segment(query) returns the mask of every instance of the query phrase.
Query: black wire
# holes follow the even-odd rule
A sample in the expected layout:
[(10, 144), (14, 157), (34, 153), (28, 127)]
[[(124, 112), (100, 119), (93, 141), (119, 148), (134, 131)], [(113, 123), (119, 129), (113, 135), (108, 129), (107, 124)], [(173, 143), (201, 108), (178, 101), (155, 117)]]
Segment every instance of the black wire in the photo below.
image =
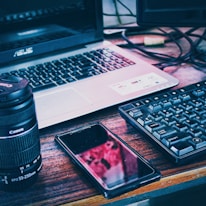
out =
[(113, 0), (113, 2), (115, 9), (115, 13), (117, 17), (119, 24), (123, 23), (121, 21), (121, 20), (118, 9), (117, 5), (117, 1), (115, 0)]
[(190, 48), (188, 52), (182, 57), (182, 61), (186, 61), (193, 53), (195, 49), (196, 46), (195, 45), (193, 41), (189, 36), (188, 34), (184, 33), (180, 30), (174, 27), (173, 29), (182, 36), (182, 37), (188, 41)]
[[(200, 44), (202, 40), (206, 40), (206, 30), (205, 28), (203, 35), (197, 35), (192, 33), (199, 29), (197, 28), (192, 28), (187, 31), (184, 34), (180, 29), (176, 28), (171, 28), (173, 32), (169, 32), (169, 33), (160, 28), (157, 29), (162, 32), (161, 33), (157, 32), (140, 32), (135, 34), (135, 31), (133, 27), (131, 30), (127, 29), (126, 30), (122, 32), (122, 38), (128, 43), (125, 45), (118, 45), (124, 47), (128, 47), (136, 49), (148, 57), (154, 58), (158, 60), (160, 62), (155, 64), (153, 64), (161, 69), (163, 69), (169, 66), (179, 65), (183, 63), (187, 63), (191, 64), (195, 67), (206, 67), (206, 53), (205, 56), (201, 55), (200, 51), (197, 50), (198, 45)], [(165, 43), (171, 42), (175, 43), (178, 48), (179, 51), (179, 55), (175, 57), (173, 56), (161, 53), (153, 52), (149, 51), (145, 48), (143, 43), (136, 44), (129, 40), (130, 39), (126, 36), (129, 35), (126, 33), (130, 33), (130, 35), (145, 34), (154, 35), (159, 35), (167, 37)], [(187, 52), (183, 55), (183, 49), (181, 45), (181, 43), (177, 42), (181, 39), (185, 39), (188, 43), (189, 48)], [(197, 39), (195, 41), (190, 37), (196, 37)], [(202, 57), (203, 59), (200, 58)]]
[[(159, 59), (165, 60), (165, 58), (164, 57), (170, 57), (168, 58), (172, 57), (166, 54), (164, 54), (153, 52), (148, 51), (144, 49), (137, 44), (135, 44), (131, 41), (129, 39), (127, 36), (127, 29), (123, 31), (122, 34), (122, 38), (127, 42), (129, 46), (139, 50), (140, 51), (148, 56), (156, 58), (161, 58)], [(163, 57), (159, 57), (161, 56), (165, 56)]]
[(165, 42), (169, 42), (173, 41), (175, 43), (179, 50), (179, 54), (175, 59), (171, 59), (171, 61), (167, 62), (163, 62), (159, 63), (159, 67), (161, 66), (162, 69), (167, 66), (171, 66), (174, 65), (172, 66), (179, 64), (181, 62), (183, 54), (183, 49), (179, 42), (178, 41), (178, 40), (180, 36), (178, 34), (178, 39), (177, 37), (177, 33), (169, 33), (162, 29), (163, 28), (158, 28), (158, 30), (159, 30), (164, 34), (170, 38)]
[(121, 2), (123, 1), (117, 0), (116, 1), (120, 3), (118, 4), (121, 4), (127, 11), (128, 9), (128, 13), (129, 12), (131, 16), (135, 16), (136, 17), (135, 13), (134, 15), (133, 12), (129, 9), (131, 8), (127, 7), (124, 3)]
[[(164, 68), (166, 63), (167, 63), (168, 66), (169, 62), (170, 62), (171, 65), (177, 64), (177, 59), (180, 59), (180, 56), (177, 57), (173, 57), (173, 56), (161, 53), (153, 52), (149, 51), (146, 49), (144, 49), (143, 44), (139, 45), (138, 44), (134, 44), (133, 42), (129, 40), (126, 34), (127, 32), (127, 30), (126, 30), (122, 32), (122, 37), (127, 43), (129, 47), (136, 49), (148, 57), (154, 58), (162, 62), (159, 63), (155, 65), (162, 69)], [(166, 36), (171, 38), (170, 34), (155, 32), (147, 32), (147, 34)], [(181, 56), (182, 50), (179, 44), (178, 43), (178, 47), (180, 50), (180, 54)], [(162, 66), (163, 64), (164, 66), (164, 67)], [(142, 34), (145, 32), (141, 33)], [(178, 62), (179, 64), (179, 61)]]
[[(186, 63), (190, 63), (191, 64), (197, 69), (202, 69), (202, 67), (206, 67), (206, 63), (205, 60), (201, 61), (200, 60), (198, 57), (200, 56), (200, 52), (198, 51), (198, 47), (202, 40), (203, 40), (204, 36), (206, 33), (205, 29), (202, 37), (202, 35), (197, 35), (187, 32), (189, 33), (184, 33), (178, 29), (178, 32), (187, 40), (190, 45), (190, 49), (188, 51), (184, 56), (182, 61)], [(194, 40), (190, 37), (197, 37), (197, 40)]]
[[(136, 17), (135, 15), (125, 14), (118, 14), (118, 16), (123, 16)], [(104, 14), (102, 15), (109, 16), (117, 16), (117, 14), (116, 14), (102, 13)]]
[[(136, 14), (132, 14), (134, 13), (130, 10), (130, 8), (125, 5), (122, 1), (118, 0), (113, 0), (113, 2), (115, 10), (115, 14), (102, 13), (104, 14), (102, 15), (109, 16), (116, 16), (118, 19), (118, 21), (121, 25), (121, 21), (120, 17), (125, 16), (132, 17), (136, 18)], [(121, 14), (119, 13), (117, 3), (118, 3), (126, 9), (129, 13), (130, 14)]]
[(193, 55), (191, 55), (191, 62), (198, 68), (199, 66), (201, 70), (203, 68), (201, 67), (206, 67), (206, 55), (205, 51), (201, 51), (198, 47), (203, 40), (206, 41), (206, 29), (204, 29), (203, 34), (199, 35), (200, 34), (195, 34), (191, 33), (190, 35), (191, 37), (195, 37), (198, 39), (194, 42), (195, 46), (195, 47), (193, 51)]

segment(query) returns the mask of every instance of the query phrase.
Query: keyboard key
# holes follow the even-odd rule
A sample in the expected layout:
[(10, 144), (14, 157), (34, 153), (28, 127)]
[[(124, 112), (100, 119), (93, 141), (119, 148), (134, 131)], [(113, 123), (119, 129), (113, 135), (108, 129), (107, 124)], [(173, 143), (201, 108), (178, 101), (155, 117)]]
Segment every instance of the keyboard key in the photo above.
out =
[(161, 123), (162, 122), (166, 125), (171, 126), (177, 123), (172, 117), (166, 118), (168, 117), (161, 119)]
[(182, 123), (183, 121), (184, 123), (187, 118), (184, 116), (182, 115), (184, 114), (175, 114), (175, 115), (171, 117), (175, 120), (176, 120), (176, 122)]
[(170, 100), (168, 99), (169, 100), (166, 99), (162, 101), (163, 106), (164, 108), (168, 108), (168, 107), (172, 106), (172, 104)]
[(176, 130), (170, 127), (166, 126), (165, 127), (158, 129), (156, 129), (154, 133), (153, 133), (156, 138), (161, 139), (167, 138), (175, 135), (177, 132)]
[(206, 122), (206, 120), (205, 116), (197, 116), (193, 119), (199, 124), (205, 124)]
[(191, 140), (191, 136), (186, 133), (180, 133), (176, 131), (177, 132), (170, 133), (172, 134), (165, 137), (165, 138), (160, 141), (164, 142), (162, 143), (169, 147), (180, 142), (189, 140), (190, 138)]
[(162, 108), (162, 106), (158, 103), (154, 103), (152, 104), (151, 104), (147, 107), (153, 112), (157, 112), (161, 110)]
[[(144, 115), (140, 116), (138, 119), (137, 117), (137, 121), (140, 125), (144, 126), (150, 124), (152, 124), (152, 120), (150, 118), (149, 119), (147, 115), (147, 117), (143, 117), (145, 116)], [(149, 126), (148, 125), (148, 127), (149, 127)]]
[(129, 112), (129, 114), (131, 117), (135, 118), (139, 117), (143, 115), (142, 111), (139, 109), (135, 109), (137, 108), (134, 109)]
[(171, 147), (171, 151), (172, 151), (179, 156), (181, 156), (191, 152), (195, 150), (194, 149), (187, 141), (183, 141), (179, 142), (175, 144)]
[(176, 123), (174, 126), (174, 128), (181, 132), (184, 132), (188, 130), (188, 127), (183, 123)]
[(185, 93), (186, 94), (182, 94), (180, 97), (183, 101), (187, 101), (191, 99), (190, 95)]
[(193, 91), (192, 94), (198, 97), (203, 96), (205, 93), (205, 91), (200, 89)]
[(206, 136), (200, 136), (202, 137), (197, 137), (191, 138), (189, 142), (193, 145), (195, 149), (200, 149), (198, 148), (206, 147)]
[(163, 129), (161, 128), (165, 126), (164, 125), (160, 123), (156, 122), (150, 122), (149, 124), (145, 124), (145, 128), (149, 131), (152, 132), (159, 129)]
[(56, 86), (53, 82), (45, 85), (40, 85), (33, 88), (32, 87), (33, 92), (42, 91), (42, 90), (51, 88)]

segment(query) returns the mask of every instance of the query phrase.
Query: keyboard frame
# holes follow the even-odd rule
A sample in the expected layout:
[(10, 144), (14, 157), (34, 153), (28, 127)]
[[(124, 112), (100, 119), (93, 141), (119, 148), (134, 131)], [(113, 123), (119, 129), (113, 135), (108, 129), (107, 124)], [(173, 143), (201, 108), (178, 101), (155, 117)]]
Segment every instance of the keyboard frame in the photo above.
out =
[(201, 148), (197, 150), (192, 151), (189, 153), (179, 156), (174, 153), (166, 146), (160, 141), (155, 137), (146, 129), (138, 122), (133, 119), (128, 113), (131, 109), (138, 108), (138, 107), (139, 106), (135, 106), (137, 102), (142, 101), (153, 98), (156, 96), (161, 96), (165, 94), (166, 93), (171, 93), (178, 90), (186, 88), (191, 88), (196, 85), (201, 84), (206, 87), (206, 81), (202, 81), (191, 85), (186, 86), (182, 88), (179, 88), (175, 90), (164, 90), (159, 92), (153, 93), (155, 94), (145, 96), (134, 100), (119, 106), (118, 110), (122, 118), (136, 129), (148, 139), (150, 140), (151, 144), (154, 144), (159, 149), (167, 155), (168, 159), (174, 163), (178, 165), (181, 165), (189, 163), (191, 161), (193, 161), (198, 157), (206, 153), (206, 147)]

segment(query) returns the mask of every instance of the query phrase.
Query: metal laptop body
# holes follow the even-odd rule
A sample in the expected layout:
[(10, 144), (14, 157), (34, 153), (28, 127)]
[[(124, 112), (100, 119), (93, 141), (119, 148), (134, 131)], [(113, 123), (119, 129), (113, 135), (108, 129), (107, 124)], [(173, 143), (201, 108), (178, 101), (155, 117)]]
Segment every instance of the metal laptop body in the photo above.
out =
[(148, 94), (177, 85), (178, 80), (153, 66), (139, 59), (139, 58), (109, 42), (103, 40), (102, 6), (102, 2), (98, 0), (58, 1), (42, 1), (38, 3), (34, 0), (29, 3), (29, 5), (24, 5), (21, 10), (13, 13), (9, 9), (10, 4), (15, 7), (15, 0), (9, 0), (0, 14), (0, 27), (4, 28), (0, 36), (0, 52), (1, 60), (0, 73), (11, 72), (11, 71), (32, 66), (83, 53), (100, 48), (109, 48), (119, 53), (125, 57), (136, 63), (133, 65), (95, 76), (63, 85), (40, 91), (34, 93), (39, 128), (43, 128), (68, 120), (105, 108)]

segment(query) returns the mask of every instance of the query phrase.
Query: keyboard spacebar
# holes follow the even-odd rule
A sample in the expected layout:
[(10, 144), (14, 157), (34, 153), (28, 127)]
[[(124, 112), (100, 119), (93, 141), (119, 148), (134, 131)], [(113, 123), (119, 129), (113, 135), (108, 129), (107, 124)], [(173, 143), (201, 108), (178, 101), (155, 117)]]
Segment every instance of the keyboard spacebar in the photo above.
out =
[(51, 88), (57, 86), (56, 84), (51, 82), (51, 83), (44, 85), (39, 86), (32, 88), (32, 91), (35, 92), (42, 91), (42, 90)]

